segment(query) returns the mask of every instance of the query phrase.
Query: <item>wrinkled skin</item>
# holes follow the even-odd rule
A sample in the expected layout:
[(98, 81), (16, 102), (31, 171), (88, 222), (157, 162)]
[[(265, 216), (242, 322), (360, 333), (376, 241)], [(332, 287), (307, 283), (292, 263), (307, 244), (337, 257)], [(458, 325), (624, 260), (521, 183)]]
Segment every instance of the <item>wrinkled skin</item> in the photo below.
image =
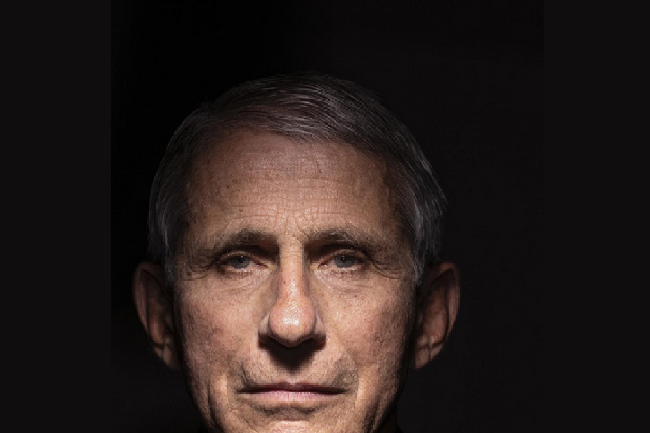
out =
[[(444, 337), (418, 336), (433, 328), (440, 336), (449, 331), (447, 316), (434, 309), (439, 322), (424, 325), (413, 282), (410, 250), (396, 223), (393, 202), (382, 164), (343, 143), (296, 143), (285, 137), (258, 131), (242, 130), (222, 140), (199, 157), (187, 186), (190, 222), (174, 262), (176, 269), (171, 316), (157, 290), (135, 289), (140, 315), (160, 355), (169, 366), (182, 365), (190, 392), (208, 430), (219, 432), (328, 432), (337, 433), (393, 431), (395, 424), (395, 400), (414, 356), (418, 367), (435, 355), (429, 348)], [(136, 274), (136, 288), (153, 286)], [(421, 349), (414, 354), (414, 343)]]

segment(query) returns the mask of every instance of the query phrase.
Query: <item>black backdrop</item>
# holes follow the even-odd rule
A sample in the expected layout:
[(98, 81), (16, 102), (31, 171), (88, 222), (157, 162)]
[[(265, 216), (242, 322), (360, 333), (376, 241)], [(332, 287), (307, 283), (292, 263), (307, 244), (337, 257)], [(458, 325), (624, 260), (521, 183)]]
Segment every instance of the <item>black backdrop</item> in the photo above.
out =
[(130, 292), (131, 274), (145, 253), (148, 189), (167, 141), (185, 116), (203, 100), (212, 99), (237, 82), (293, 70), (316, 70), (349, 79), (377, 92), (385, 104), (409, 126), (430, 159), (449, 202), (442, 258), (460, 265), (462, 294), (459, 318), (446, 348), (437, 359), (423, 370), (412, 372), (399, 404), (398, 421), (406, 432), (540, 432), (542, 247), (543, 5), (541, 1), (470, 1), (436, 2), (333, 1), (239, 2), (235, 8), (216, 1), (173, 2), (112, 0), (112, 151), (111, 155), (112, 227), (111, 243), (112, 283), (111, 307), (112, 423), (114, 432), (194, 432), (199, 423), (179, 374), (167, 371), (149, 349), (147, 339), (137, 319)]

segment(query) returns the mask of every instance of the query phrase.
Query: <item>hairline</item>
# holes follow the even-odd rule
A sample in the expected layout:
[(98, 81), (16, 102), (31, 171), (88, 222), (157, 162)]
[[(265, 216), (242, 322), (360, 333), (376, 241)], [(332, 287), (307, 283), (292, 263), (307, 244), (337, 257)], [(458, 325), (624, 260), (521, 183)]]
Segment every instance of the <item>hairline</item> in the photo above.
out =
[[(383, 162), (388, 169), (388, 187), (394, 190), (396, 218), (405, 231), (415, 264), (416, 282), (420, 279), (427, 263), (438, 260), (442, 234), (442, 222), (446, 201), (427, 158), (407, 127), (379, 102), (374, 93), (351, 82), (316, 73), (298, 73), (260, 79), (235, 86), (214, 101), (203, 104), (183, 120), (170, 141), (154, 181), (150, 196), (149, 227), (149, 253), (168, 269), (169, 257), (177, 253), (174, 243), (178, 239), (177, 232), (183, 232), (182, 222), (187, 220), (187, 211), (177, 211), (179, 182), (186, 184), (197, 157), (207, 147), (205, 142), (214, 142), (239, 129), (254, 129), (276, 134), (301, 142), (325, 142), (344, 143)], [(187, 197), (182, 190), (180, 199)]]

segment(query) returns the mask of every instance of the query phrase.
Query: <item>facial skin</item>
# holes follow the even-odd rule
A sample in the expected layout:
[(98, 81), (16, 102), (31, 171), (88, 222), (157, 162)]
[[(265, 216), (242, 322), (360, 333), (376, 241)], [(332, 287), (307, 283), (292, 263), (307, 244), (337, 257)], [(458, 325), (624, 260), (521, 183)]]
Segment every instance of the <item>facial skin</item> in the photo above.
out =
[(162, 270), (147, 262), (136, 271), (134, 291), (139, 313), (161, 358), (170, 366), (183, 366), (192, 396), (208, 430), (230, 432), (370, 432), (394, 430), (394, 404), (409, 365), (419, 367), (436, 355), (453, 322), (458, 301), (454, 265), (438, 268), (424, 283), (437, 280), (443, 274), (453, 277), (443, 290), (427, 291), (419, 298), (414, 287), (409, 246), (398, 229), (383, 165), (344, 143), (297, 143), (276, 134), (239, 130), (200, 156), (187, 187), (190, 214), (188, 227), (175, 260), (176, 270), (172, 299), (164, 296)]

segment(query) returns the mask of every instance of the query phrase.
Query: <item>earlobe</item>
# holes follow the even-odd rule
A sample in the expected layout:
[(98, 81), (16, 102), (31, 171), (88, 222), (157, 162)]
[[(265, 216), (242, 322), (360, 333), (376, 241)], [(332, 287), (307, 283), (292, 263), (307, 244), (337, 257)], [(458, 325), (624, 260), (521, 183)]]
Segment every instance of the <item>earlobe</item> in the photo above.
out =
[(457, 316), (460, 296), (459, 274), (458, 269), (454, 264), (445, 262), (429, 267), (425, 273), (418, 301), (418, 311), (417, 316), (414, 353), (412, 367), (417, 369), (424, 366), (439, 353), (451, 330)]
[(132, 287), (134, 300), (139, 318), (151, 340), (155, 352), (168, 367), (175, 369), (180, 368), (179, 357), (175, 346), (173, 325), (173, 307), (172, 302), (165, 292), (165, 282), (163, 269), (159, 265), (149, 262), (142, 262), (137, 267), (134, 274)]

